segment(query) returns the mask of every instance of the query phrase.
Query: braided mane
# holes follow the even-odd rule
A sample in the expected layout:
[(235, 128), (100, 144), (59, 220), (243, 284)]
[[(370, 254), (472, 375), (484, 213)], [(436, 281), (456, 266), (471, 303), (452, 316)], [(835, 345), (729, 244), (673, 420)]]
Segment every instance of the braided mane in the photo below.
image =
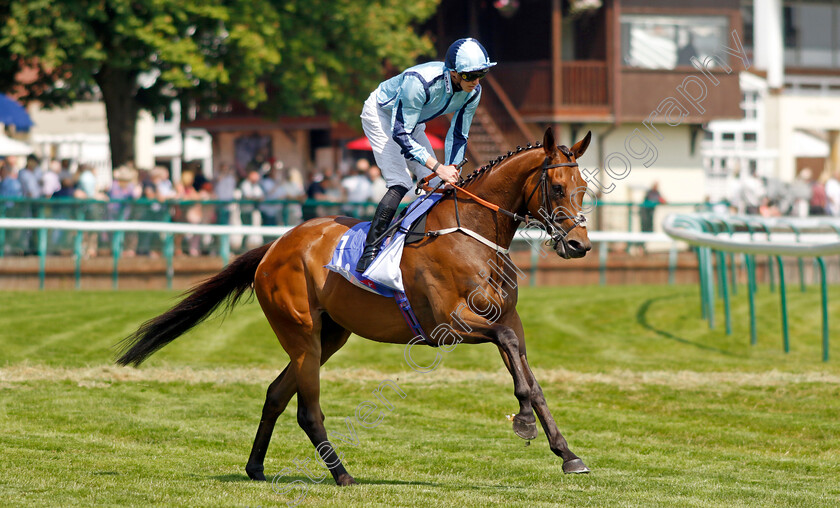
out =
[[(515, 151), (508, 151), (507, 154), (498, 156), (495, 160), (491, 160), (485, 165), (475, 170), (463, 179), (463, 186), (466, 186), (484, 174), (503, 161), (512, 156), (521, 152), (537, 148), (542, 148), (542, 143), (538, 141), (533, 145), (529, 142), (525, 147), (517, 146)], [(557, 145), (561, 152), (568, 156), (572, 155), (571, 154), (565, 145)]]

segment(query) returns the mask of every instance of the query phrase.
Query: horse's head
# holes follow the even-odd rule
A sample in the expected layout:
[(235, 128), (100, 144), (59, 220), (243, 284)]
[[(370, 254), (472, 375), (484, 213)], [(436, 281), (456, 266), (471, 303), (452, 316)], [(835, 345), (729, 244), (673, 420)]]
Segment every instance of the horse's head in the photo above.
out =
[(552, 130), (548, 128), (545, 133), (543, 144), (545, 158), (532, 177), (528, 178), (524, 189), (525, 203), (529, 213), (542, 223), (551, 238), (552, 246), (559, 256), (567, 259), (584, 257), (591, 247), (586, 228), (586, 221), (582, 211), (582, 206), (587, 184), (580, 174), (576, 160), (586, 151), (591, 139), (591, 131), (571, 148), (556, 145)]

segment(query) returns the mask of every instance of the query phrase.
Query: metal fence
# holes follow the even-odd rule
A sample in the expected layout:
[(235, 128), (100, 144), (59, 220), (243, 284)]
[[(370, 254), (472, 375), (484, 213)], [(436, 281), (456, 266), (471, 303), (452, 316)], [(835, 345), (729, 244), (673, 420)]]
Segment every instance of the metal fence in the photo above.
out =
[(797, 258), (801, 292), (807, 291), (803, 258), (812, 257), (818, 270), (821, 290), (823, 362), (829, 360), (829, 338), (828, 301), (825, 256), (840, 254), (840, 219), (832, 218), (766, 218), (755, 216), (737, 216), (706, 214), (687, 215), (671, 215), (665, 220), (664, 228), (669, 236), (692, 245), (697, 255), (700, 284), (701, 314), (712, 329), (715, 325), (714, 297), (716, 283), (718, 296), (724, 303), (726, 333), (731, 335), (730, 289), (736, 290), (736, 254), (742, 254), (746, 271), (750, 316), (750, 341), (753, 346), (757, 343), (754, 293), (757, 289), (755, 268), (757, 255), (768, 255), (768, 271), (771, 291), (775, 291), (773, 260), (777, 266), (782, 322), (783, 347), (786, 354), (790, 349), (784, 256)]
[[(181, 237), (210, 237), (217, 250), (212, 254), (220, 256), (223, 263), (227, 264), (233, 252), (232, 245), (245, 245), (249, 248), (277, 238), (290, 230), (294, 226), (267, 226), (217, 225), (124, 221), (86, 221), (31, 218), (0, 218), (0, 234), (10, 235), (28, 233), (32, 235), (36, 245), (34, 254), (38, 259), (38, 271), (39, 287), (44, 289), (46, 274), (46, 262), (49, 250), (50, 238), (57, 233), (63, 233), (70, 239), (71, 247), (67, 257), (72, 257), (75, 265), (74, 274), (76, 288), (81, 288), (82, 261), (85, 257), (85, 242), (89, 235), (100, 237), (107, 235), (109, 246), (108, 254), (112, 259), (111, 275), (113, 288), (118, 288), (120, 258), (124, 255), (128, 239), (132, 236), (153, 235), (159, 238), (162, 246), (162, 255), (166, 264), (167, 287), (171, 288), (174, 274), (173, 260), (175, 256), (176, 244)], [(608, 245), (614, 243), (644, 244), (654, 242), (668, 245), (668, 281), (673, 284), (677, 265), (678, 244), (663, 233), (611, 232), (589, 231), (590, 242), (598, 247), (599, 280), (602, 285), (606, 284)], [(531, 265), (530, 284), (535, 285), (537, 265), (546, 236), (542, 232), (530, 229), (518, 231), (514, 239), (516, 250), (530, 250)], [(255, 242), (242, 241), (250, 237), (255, 238)]]
[[(264, 201), (178, 200), (160, 201), (147, 199), (106, 201), (90, 199), (58, 198), (48, 199), (0, 198), (0, 218), (73, 220), (78, 221), (128, 221), (182, 223), (194, 225), (293, 226), (314, 217), (330, 215), (343, 215), (370, 221), (377, 204), (373, 202), (347, 202), (279, 200)], [(656, 209), (642, 203), (602, 202), (590, 216), (590, 228), (611, 231), (627, 231), (654, 232), (641, 227), (641, 216), (646, 213), (657, 217), (667, 212), (684, 213), (705, 209), (706, 204), (682, 203), (657, 205)], [(0, 256), (36, 254), (38, 250), (38, 236), (28, 231), (8, 232), (0, 229)], [(165, 237), (152, 231), (125, 235), (123, 249), (142, 255), (162, 252)], [(174, 240), (175, 250), (201, 254), (218, 253), (221, 249), (218, 236), (203, 236), (200, 240), (193, 236), (182, 236)], [(66, 231), (58, 229), (51, 232), (47, 243), (48, 255), (69, 255), (75, 251), (74, 236)], [(109, 252), (113, 244), (112, 235), (106, 232), (89, 232), (84, 242), (86, 252)], [(232, 245), (233, 252), (245, 250), (243, 245)]]
[[(294, 225), (313, 217), (328, 215), (342, 215), (369, 220), (375, 209), (377, 203), (363, 202), (345, 202), (274, 200), (257, 201), (185, 200), (160, 201), (146, 199), (101, 201), (103, 200), (64, 198), (56, 199), (0, 198), (0, 218), (19, 219), (46, 219), (100, 222), (122, 222), (131, 221), (188, 224), (192, 226), (206, 225), (261, 226)], [(36, 254), (39, 248), (37, 235), (29, 231), (7, 232), (0, 228), (0, 256)], [(162, 251), (165, 238), (156, 232), (128, 232), (123, 239), (123, 248), (142, 254)], [(218, 237), (203, 237), (198, 241), (190, 230), (174, 240), (176, 250), (192, 250), (196, 254), (219, 252), (222, 247), (218, 242)], [(69, 254), (75, 251), (74, 236), (63, 229), (52, 229), (47, 246), (49, 254)], [(113, 245), (113, 235), (105, 231), (90, 231), (84, 240), (85, 251), (109, 251)], [(244, 250), (244, 246), (234, 247), (235, 252)]]

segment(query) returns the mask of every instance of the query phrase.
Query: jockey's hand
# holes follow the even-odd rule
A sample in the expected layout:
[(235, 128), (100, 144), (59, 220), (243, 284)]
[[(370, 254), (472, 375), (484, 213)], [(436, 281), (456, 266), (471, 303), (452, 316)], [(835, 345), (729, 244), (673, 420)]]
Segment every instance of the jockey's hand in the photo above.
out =
[(458, 168), (452, 165), (442, 165), (437, 168), (436, 174), (445, 182), (450, 183), (457, 183), (459, 179), (459, 173)]

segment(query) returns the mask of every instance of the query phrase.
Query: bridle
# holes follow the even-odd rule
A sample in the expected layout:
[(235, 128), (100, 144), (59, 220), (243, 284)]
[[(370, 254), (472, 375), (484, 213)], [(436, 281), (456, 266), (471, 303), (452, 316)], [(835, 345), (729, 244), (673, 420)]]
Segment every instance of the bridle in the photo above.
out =
[[(551, 238), (554, 248), (559, 242), (565, 244), (565, 239), (572, 230), (578, 226), (586, 227), (586, 219), (582, 212), (579, 213), (575, 216), (563, 215), (559, 216), (549, 215), (549, 212), (553, 210), (549, 198), (549, 185), (548, 170), (561, 167), (579, 167), (578, 162), (568, 162), (556, 164), (549, 164), (550, 158), (546, 156), (541, 167), (541, 175), (538, 183), (534, 188), (525, 201), (526, 206), (531, 200), (538, 189), (541, 191), (541, 202), (540, 212), (541, 217), (534, 217), (529, 211), (526, 215), (525, 220), (526, 224), (533, 220), (538, 220), (542, 219), (542, 223), (546, 226), (547, 233)], [(569, 220), (573, 221), (572, 227), (566, 230), (556, 220), (562, 221)], [(559, 149), (567, 158), (571, 159), (572, 155), (565, 146), (560, 146)]]
[[(568, 248), (565, 239), (576, 226), (586, 227), (586, 219), (582, 212), (574, 216), (565, 215), (559, 216), (551, 216), (547, 213), (552, 210), (549, 198), (549, 185), (548, 170), (563, 167), (579, 167), (578, 162), (567, 162), (556, 164), (549, 164), (551, 158), (546, 156), (542, 164), (540, 180), (528, 197), (525, 202), (526, 207), (538, 189), (541, 190), (541, 217), (536, 217), (528, 211), (524, 216), (502, 208), (479, 197), (465, 189), (461, 185), (451, 184), (452, 192), (461, 192), (480, 204), (496, 212), (509, 216), (517, 222), (524, 222), (526, 225), (533, 221), (542, 223), (551, 239), (553, 249), (560, 243)], [(433, 189), (428, 185), (429, 181), (438, 175), (432, 173), (419, 182), (417, 192), (424, 190), (430, 193), (443, 192), (438, 189), (443, 182)], [(560, 145), (559, 149), (570, 161), (573, 155), (567, 147)], [(568, 220), (573, 220), (572, 226), (567, 230), (555, 220), (563, 221)], [(456, 198), (456, 219), (458, 223), (458, 229), (462, 229), (460, 223)], [(459, 166), (464, 165), (465, 159)]]

